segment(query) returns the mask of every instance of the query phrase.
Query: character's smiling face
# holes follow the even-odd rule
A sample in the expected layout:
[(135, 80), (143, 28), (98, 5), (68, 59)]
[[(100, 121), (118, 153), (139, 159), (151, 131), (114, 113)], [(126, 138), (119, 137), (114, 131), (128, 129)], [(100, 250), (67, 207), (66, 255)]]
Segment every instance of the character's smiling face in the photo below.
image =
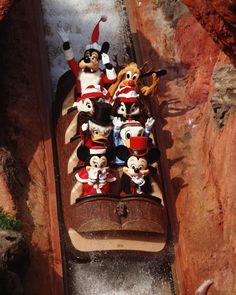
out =
[(109, 125), (107, 126), (101, 126), (91, 121), (88, 121), (89, 125), (90, 135), (91, 133), (91, 138), (94, 143), (102, 144), (106, 144), (108, 141), (108, 139), (113, 127)]
[(120, 105), (117, 110), (117, 114), (125, 118), (128, 118), (133, 116), (136, 115), (140, 114), (140, 109), (137, 103), (135, 101), (134, 103), (120, 102)]
[(98, 170), (99, 171), (100, 171), (104, 168), (107, 167), (107, 160), (106, 156), (102, 155), (104, 156), (98, 157), (100, 156), (95, 156), (91, 157), (90, 161), (89, 163), (91, 167)]
[(84, 57), (79, 63), (79, 68), (83, 70), (82, 71), (86, 72), (90, 72), (92, 73), (98, 71), (99, 67), (99, 53), (97, 51), (93, 50), (87, 50), (84, 55)]
[(127, 164), (128, 169), (126, 171), (126, 175), (127, 173), (130, 177), (137, 176), (142, 176), (145, 174), (147, 174), (147, 171), (150, 172), (146, 169), (148, 165), (148, 164), (147, 160), (144, 158), (143, 157), (139, 158), (135, 156), (132, 156), (128, 159)]

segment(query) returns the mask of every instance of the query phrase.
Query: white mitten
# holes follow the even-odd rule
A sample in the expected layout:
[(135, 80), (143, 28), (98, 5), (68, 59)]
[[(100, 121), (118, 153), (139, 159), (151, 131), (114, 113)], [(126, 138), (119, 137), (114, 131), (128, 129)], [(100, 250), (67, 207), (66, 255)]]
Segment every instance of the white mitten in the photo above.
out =
[(143, 177), (135, 176), (131, 178), (134, 183), (140, 186), (143, 186), (145, 183), (145, 181)]
[(59, 35), (63, 42), (63, 43), (68, 42), (69, 42), (69, 33), (64, 30), (63, 28), (59, 28), (57, 31), (58, 35)]
[(101, 182), (105, 182), (107, 178), (108, 172), (105, 170), (101, 171), (101, 173), (99, 175), (99, 179)]
[(122, 122), (121, 118), (117, 117), (114, 117), (113, 121), (112, 121), (114, 126), (114, 130), (117, 131), (119, 131), (120, 130), (122, 125), (123, 125), (123, 120)]
[(109, 54), (103, 53), (101, 54), (102, 60), (103, 65), (105, 65), (109, 63), (110, 63), (110, 59), (108, 55)]
[(95, 182), (97, 179), (98, 175), (98, 171), (93, 169), (90, 169), (88, 173), (88, 177), (91, 182)]
[(87, 131), (88, 129), (89, 124), (87, 123), (83, 123), (81, 126), (82, 131)]
[(155, 119), (151, 117), (152, 118), (148, 118), (145, 124), (145, 130), (148, 132), (150, 132), (152, 128), (155, 121)]

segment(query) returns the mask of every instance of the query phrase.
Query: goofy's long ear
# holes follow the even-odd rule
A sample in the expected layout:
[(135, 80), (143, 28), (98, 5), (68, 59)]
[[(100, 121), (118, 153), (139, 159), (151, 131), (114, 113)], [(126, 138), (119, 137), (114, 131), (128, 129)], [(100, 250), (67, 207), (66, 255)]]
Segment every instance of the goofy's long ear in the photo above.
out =
[(151, 148), (145, 158), (147, 159), (148, 163), (152, 164), (152, 163), (160, 161), (159, 160), (161, 155), (159, 149), (157, 148)]
[(124, 161), (127, 161), (130, 156), (129, 150), (126, 146), (122, 145), (120, 145), (115, 148), (116, 156), (120, 159)]
[(109, 50), (110, 46), (109, 42), (104, 42), (102, 45), (100, 53), (103, 54), (101, 53), (106, 53), (107, 54)]
[(79, 160), (86, 162), (86, 161), (88, 158), (90, 154), (89, 149), (88, 147), (84, 146), (79, 146), (77, 150), (77, 156)]
[(116, 154), (115, 153), (115, 148), (113, 147), (107, 147), (106, 152), (106, 157), (108, 162), (109, 162), (113, 159), (114, 159)]

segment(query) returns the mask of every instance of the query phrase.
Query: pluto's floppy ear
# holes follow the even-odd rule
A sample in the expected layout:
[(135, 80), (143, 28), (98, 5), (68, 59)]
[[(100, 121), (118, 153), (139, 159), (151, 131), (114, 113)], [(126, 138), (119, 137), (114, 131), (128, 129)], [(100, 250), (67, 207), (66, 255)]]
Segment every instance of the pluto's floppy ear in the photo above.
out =
[(78, 159), (85, 162), (88, 158), (90, 154), (89, 149), (88, 147), (84, 146), (79, 146), (77, 150), (77, 155)]
[(120, 145), (115, 148), (116, 156), (120, 159), (124, 161), (127, 161), (130, 156), (129, 150), (126, 146), (122, 145)]
[(116, 154), (115, 153), (115, 148), (113, 147), (107, 147), (106, 152), (106, 157), (108, 162), (109, 162), (113, 159), (114, 159)]
[(152, 163), (160, 161), (159, 160), (161, 155), (159, 149), (157, 148), (151, 148), (148, 152), (148, 154), (144, 157), (147, 159), (148, 163), (152, 164)]

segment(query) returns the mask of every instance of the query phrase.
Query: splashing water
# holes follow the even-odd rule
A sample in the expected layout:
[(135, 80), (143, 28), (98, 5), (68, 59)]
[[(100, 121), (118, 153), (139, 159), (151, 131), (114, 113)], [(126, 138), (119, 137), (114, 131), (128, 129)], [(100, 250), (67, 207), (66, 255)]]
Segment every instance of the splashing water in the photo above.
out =
[[(99, 43), (101, 44), (105, 41), (110, 42), (110, 48), (109, 55), (112, 60), (113, 54), (118, 54), (119, 63), (123, 63), (123, 58), (126, 51), (126, 47), (131, 47), (130, 35), (127, 26), (127, 19), (122, 2), (122, 0), (89, 0), (85, 1), (81, 0), (42, 0), (46, 43), (47, 43), (52, 85), (55, 91), (57, 82), (60, 76), (69, 69), (64, 58), (62, 47), (62, 42), (57, 34), (57, 30), (60, 26), (70, 31), (70, 40), (75, 56), (78, 61), (83, 55), (85, 46), (90, 43), (91, 34), (95, 25), (102, 15), (106, 15), (108, 18), (107, 22), (101, 24)], [(169, 295), (174, 294), (172, 290), (172, 282), (170, 266), (166, 261), (166, 257), (162, 257), (163, 259), (156, 260), (147, 256), (145, 259), (136, 261), (125, 258), (117, 257), (110, 259), (103, 259), (94, 257), (90, 263), (76, 263), (68, 260), (69, 278), (69, 284), (71, 285), (72, 295)]]

